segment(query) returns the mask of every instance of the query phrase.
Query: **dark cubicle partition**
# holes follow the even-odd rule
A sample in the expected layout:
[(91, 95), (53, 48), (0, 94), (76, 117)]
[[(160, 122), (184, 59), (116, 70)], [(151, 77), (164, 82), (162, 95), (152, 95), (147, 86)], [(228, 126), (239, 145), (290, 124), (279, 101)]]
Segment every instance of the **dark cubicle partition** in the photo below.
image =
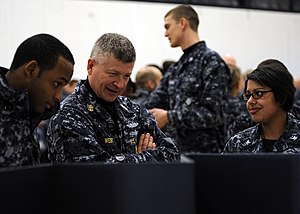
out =
[(226, 213), (235, 214), (272, 214), (276, 213), (293, 214), (300, 214), (300, 155), (284, 155), (282, 154), (246, 155), (231, 154), (233, 155), (187, 155), (196, 162), (196, 195), (197, 213), (202, 214), (222, 214)]
[(11, 168), (10, 169), (0, 168), (0, 213), (6, 214), (29, 213), (35, 214), (36, 213), (42, 213), (40, 211), (49, 210), (44, 213), (52, 213), (49, 209), (49, 203), (52, 196), (51, 190), (52, 188), (52, 182), (51, 178), (52, 176), (51, 169), (50, 165), (42, 165), (44, 166), (33, 167)]
[(171, 213), (176, 214), (217, 214), (221, 213), (240, 214), (252, 214), (273, 213), (296, 214), (300, 213), (300, 155), (223, 155), (204, 154), (200, 155), (187, 155), (194, 163), (190, 162), (166, 164), (126, 164), (114, 165), (92, 164), (46, 165), (32, 167), (5, 169), (0, 169), (0, 213), (68, 213), (75, 214), (79, 213), (132, 214), (161, 214)]
[(195, 195), (195, 171), (193, 162), (186, 162), (184, 163), (156, 164), (124, 164), (114, 165), (92, 164), (48, 165), (43, 166), (14, 169), (0, 169), (0, 201), (1, 213), (20, 213), (69, 213), (73, 214), (80, 213), (129, 214), (164, 214), (168, 213), (177, 214), (196, 214)]

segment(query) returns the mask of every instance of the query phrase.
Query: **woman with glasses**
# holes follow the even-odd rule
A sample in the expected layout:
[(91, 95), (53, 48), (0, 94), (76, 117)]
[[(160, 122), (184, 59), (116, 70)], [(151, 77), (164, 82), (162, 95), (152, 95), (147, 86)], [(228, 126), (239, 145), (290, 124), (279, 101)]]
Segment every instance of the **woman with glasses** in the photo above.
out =
[(252, 120), (256, 125), (238, 133), (228, 140), (224, 149), (224, 153), (238, 152), (241, 153), (260, 153), (269, 152), (292, 153), (296, 153), (300, 152), (300, 121), (296, 119), (293, 115), (289, 113), (293, 105), (295, 89), (293, 82), (293, 78), (283, 63), (277, 60), (270, 59), (260, 63), (254, 71), (248, 74), (245, 83), (244, 93), (242, 97), (246, 102), (248, 112)]

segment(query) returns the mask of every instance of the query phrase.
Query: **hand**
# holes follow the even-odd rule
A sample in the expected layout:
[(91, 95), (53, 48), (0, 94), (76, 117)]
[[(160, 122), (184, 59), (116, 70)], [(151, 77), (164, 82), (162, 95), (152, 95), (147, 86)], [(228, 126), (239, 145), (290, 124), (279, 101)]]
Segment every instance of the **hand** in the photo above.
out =
[(153, 141), (153, 137), (148, 133), (144, 134), (141, 134), (137, 148), (137, 152), (138, 154), (147, 149), (152, 149), (156, 148), (156, 144)]
[(154, 108), (152, 109), (150, 109), (151, 114), (152, 113), (156, 120), (159, 128), (162, 128), (166, 126), (169, 122), (168, 115), (167, 116), (167, 111), (162, 109)]

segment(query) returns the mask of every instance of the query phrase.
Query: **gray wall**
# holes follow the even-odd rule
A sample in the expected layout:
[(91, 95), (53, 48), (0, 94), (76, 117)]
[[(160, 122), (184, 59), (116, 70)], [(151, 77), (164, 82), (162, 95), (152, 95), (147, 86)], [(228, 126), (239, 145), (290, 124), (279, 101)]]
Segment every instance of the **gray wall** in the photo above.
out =
[[(164, 37), (163, 18), (166, 12), (176, 4), (148, 3), (144, 2), (102, 1), (42, 0), (0, 0), (0, 66), (9, 67), (16, 48), (24, 39), (34, 34), (44, 32), (52, 34), (62, 40), (73, 52), (76, 62), (74, 78), (86, 78), (86, 64), (93, 44), (100, 35), (107, 32), (115, 32), (125, 35), (133, 42), (137, 52), (137, 59), (133, 73), (134, 80), (136, 70), (146, 64), (153, 63), (160, 65), (165, 60), (169, 59), (176, 60), (181, 56), (182, 52), (180, 48), (170, 48), (168, 40)], [(244, 72), (248, 68), (253, 68), (261, 61), (268, 58), (276, 58), (285, 63), (295, 78), (300, 78), (300, 44), (298, 40), (300, 33), (300, 14), (290, 13), (236, 9), (201, 6), (194, 6), (200, 17), (200, 24), (199, 31), (201, 39), (206, 41), (208, 46), (222, 54), (229, 53), (236, 57), (238, 64)]]

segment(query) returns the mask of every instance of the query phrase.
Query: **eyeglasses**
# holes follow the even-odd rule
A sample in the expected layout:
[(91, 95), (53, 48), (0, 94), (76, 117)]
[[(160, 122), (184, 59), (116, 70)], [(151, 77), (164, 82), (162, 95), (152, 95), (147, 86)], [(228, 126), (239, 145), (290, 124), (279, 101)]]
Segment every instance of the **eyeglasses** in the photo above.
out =
[(247, 92), (245, 93), (241, 95), (241, 96), (244, 101), (248, 101), (249, 100), (251, 96), (255, 99), (259, 99), (259, 98), (263, 97), (264, 93), (273, 91), (274, 90), (270, 90), (264, 91), (259, 90), (252, 92), (253, 93)]

